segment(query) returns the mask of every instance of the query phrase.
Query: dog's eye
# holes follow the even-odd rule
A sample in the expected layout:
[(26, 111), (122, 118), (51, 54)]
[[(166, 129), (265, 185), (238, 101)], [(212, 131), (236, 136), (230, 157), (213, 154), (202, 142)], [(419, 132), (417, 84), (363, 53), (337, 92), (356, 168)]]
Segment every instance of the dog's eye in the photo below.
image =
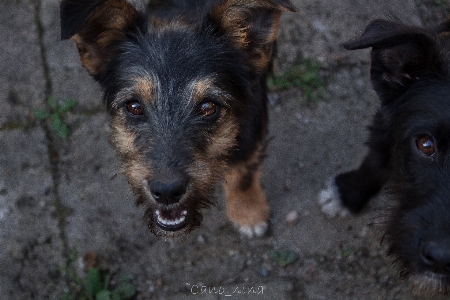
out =
[(212, 101), (204, 101), (198, 106), (198, 110), (200, 114), (204, 117), (208, 117), (210, 118), (217, 115), (219, 110), (220, 110), (220, 106), (216, 103)]
[(427, 135), (422, 135), (416, 138), (416, 145), (419, 150), (420, 151), (426, 155), (431, 156), (433, 156), (435, 153), (435, 149), (434, 140), (431, 136)]
[(125, 106), (127, 111), (133, 115), (142, 115), (144, 112), (144, 108), (142, 104), (137, 101), (134, 100), (132, 101), (127, 102)]

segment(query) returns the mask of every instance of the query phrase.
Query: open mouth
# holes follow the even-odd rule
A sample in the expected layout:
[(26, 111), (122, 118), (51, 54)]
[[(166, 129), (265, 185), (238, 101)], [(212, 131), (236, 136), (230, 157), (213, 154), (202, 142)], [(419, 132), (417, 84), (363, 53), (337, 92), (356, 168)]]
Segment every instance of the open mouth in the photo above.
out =
[(412, 285), (414, 292), (420, 295), (449, 295), (450, 291), (450, 284), (448, 276), (443, 274), (437, 274), (433, 272), (427, 271), (420, 274), (416, 274), (412, 275), (409, 279)]
[(188, 223), (188, 212), (185, 208), (180, 208), (166, 209), (160, 208), (155, 210), (154, 215), (154, 219), (157, 226), (164, 230), (169, 231), (177, 231), (185, 227)]

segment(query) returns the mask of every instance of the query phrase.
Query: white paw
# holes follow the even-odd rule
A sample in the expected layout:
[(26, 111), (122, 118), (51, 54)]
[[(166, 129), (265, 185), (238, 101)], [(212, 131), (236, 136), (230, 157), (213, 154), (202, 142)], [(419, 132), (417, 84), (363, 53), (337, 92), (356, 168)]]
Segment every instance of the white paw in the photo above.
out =
[(318, 197), (318, 201), (322, 212), (330, 218), (337, 217), (335, 216), (344, 217), (350, 215), (350, 211), (342, 205), (337, 186), (335, 184), (333, 178), (327, 184), (327, 188), (321, 191)]
[(268, 223), (266, 222), (262, 222), (252, 226), (237, 226), (239, 231), (241, 235), (247, 238), (260, 237), (262, 237), (266, 232), (268, 228)]

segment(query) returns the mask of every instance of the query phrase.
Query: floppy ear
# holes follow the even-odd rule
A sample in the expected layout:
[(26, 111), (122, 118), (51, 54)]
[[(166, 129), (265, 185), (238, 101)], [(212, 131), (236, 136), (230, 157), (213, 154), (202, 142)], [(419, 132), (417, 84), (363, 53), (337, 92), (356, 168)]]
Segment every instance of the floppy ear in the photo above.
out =
[(366, 28), (360, 37), (344, 44), (344, 47), (349, 50), (360, 49), (372, 47), (371, 58), (371, 78), (373, 86), (380, 98), (383, 105), (391, 102), (402, 94), (412, 83), (444, 72), (440, 59), (438, 47), (437, 35), (433, 31), (384, 20), (373, 20)]
[(108, 47), (117, 42), (125, 39), (127, 30), (129, 30), (138, 16), (138, 13), (134, 7), (124, 0), (62, 0), (60, 7), (61, 29), (61, 38), (66, 39), (70, 38), (76, 43), (82, 65), (86, 68), (89, 73), (98, 81), (106, 65), (111, 58), (112, 54)]
[(288, 0), (256, 0), (252, 1), (244, 0), (224, 0), (212, 10), (211, 15), (212, 19), (217, 22), (227, 37), (230, 39), (234, 46), (245, 51), (248, 55), (248, 60), (250, 65), (257, 73), (261, 73), (265, 71), (270, 63), (272, 57), (273, 47), (278, 31), (280, 17), (282, 11), (296, 12), (295, 6)]

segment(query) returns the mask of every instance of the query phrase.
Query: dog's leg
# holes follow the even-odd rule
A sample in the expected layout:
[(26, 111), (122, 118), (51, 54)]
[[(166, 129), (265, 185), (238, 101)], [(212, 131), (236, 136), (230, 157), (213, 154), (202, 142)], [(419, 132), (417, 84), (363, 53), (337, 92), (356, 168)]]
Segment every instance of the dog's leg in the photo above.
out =
[(270, 208), (260, 182), (261, 172), (261, 148), (259, 148), (250, 159), (244, 162), (234, 165), (229, 173), (225, 176), (225, 186), (226, 208), (228, 217), (234, 224), (238, 226), (241, 233), (249, 237), (264, 235), (268, 227), (268, 221), (270, 212)]
[(377, 194), (388, 179), (388, 173), (384, 166), (383, 161), (380, 155), (374, 151), (370, 151), (358, 169), (345, 173), (337, 175), (332, 181), (328, 183), (328, 187), (319, 194), (319, 201), (322, 211), (330, 217), (339, 216), (344, 217), (350, 213), (356, 213), (360, 211), (375, 194)]

